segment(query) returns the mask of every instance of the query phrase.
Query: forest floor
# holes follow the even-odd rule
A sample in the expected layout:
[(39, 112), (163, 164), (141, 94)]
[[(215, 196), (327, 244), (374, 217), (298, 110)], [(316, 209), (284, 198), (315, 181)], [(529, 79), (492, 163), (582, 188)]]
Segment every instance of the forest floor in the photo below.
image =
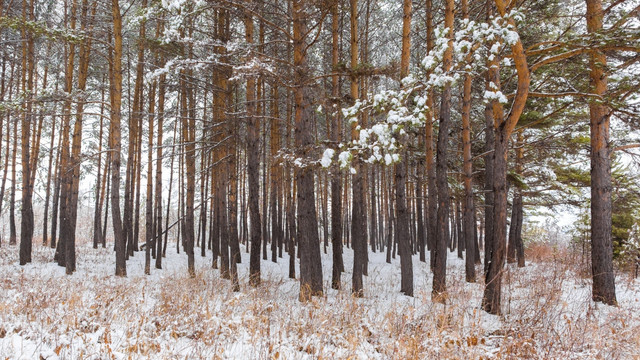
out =
[(399, 258), (386, 263), (384, 253), (370, 254), (369, 274), (365, 279), (365, 298), (357, 299), (350, 295), (352, 252), (345, 248), (346, 273), (342, 275), (342, 291), (330, 289), (331, 253), (323, 255), (325, 296), (304, 304), (298, 301), (299, 281), (288, 278), (288, 255), (276, 263), (262, 260), (262, 284), (256, 288), (248, 287), (248, 255), (244, 251), (239, 270), (242, 291), (233, 293), (229, 282), (220, 278), (219, 271), (211, 269), (211, 258), (196, 255), (197, 277), (188, 278), (184, 253), (176, 254), (175, 247), (169, 249), (162, 270), (153, 269), (150, 277), (143, 274), (144, 252), (137, 253), (127, 264), (128, 278), (114, 277), (114, 253), (109, 249), (92, 249), (89, 244), (80, 244), (77, 249), (78, 271), (70, 276), (52, 262), (53, 250), (34, 244), (33, 264), (18, 266), (18, 247), (5, 245), (0, 248), (0, 359), (363, 359), (468, 359), (491, 358), (578, 359), (640, 359), (640, 281), (621, 273), (617, 279), (618, 308), (591, 302), (589, 280), (567, 254), (554, 253), (527, 264), (526, 268), (507, 267), (503, 284), (503, 316), (492, 316), (479, 309), (484, 282), (469, 284), (464, 282), (464, 262), (453, 253), (449, 254), (447, 276), (449, 295), (446, 305), (435, 304), (430, 300), (431, 276), (427, 265), (414, 256), (415, 298), (399, 294)]

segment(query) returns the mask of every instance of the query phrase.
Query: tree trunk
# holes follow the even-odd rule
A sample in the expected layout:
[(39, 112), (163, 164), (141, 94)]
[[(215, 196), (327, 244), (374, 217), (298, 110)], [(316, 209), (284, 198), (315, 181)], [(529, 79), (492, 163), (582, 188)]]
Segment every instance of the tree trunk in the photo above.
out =
[[(156, 247), (155, 269), (162, 269), (163, 246), (162, 237), (163, 230), (162, 223), (162, 179), (163, 137), (165, 109), (165, 88), (166, 74), (161, 74), (158, 80), (158, 101), (156, 117), (157, 121), (156, 160), (155, 189), (154, 207), (155, 215), (154, 213), (155, 221), (154, 244)], [(163, 34), (163, 27), (162, 22), (158, 22), (156, 32), (158, 38)], [(165, 61), (164, 56), (158, 53), (156, 59), (158, 66), (163, 65)], [(149, 177), (148, 181), (152, 181)]]
[[(507, 197), (506, 177), (508, 142), (511, 135), (524, 109), (529, 93), (530, 75), (525, 53), (522, 42), (519, 38), (515, 43), (511, 45), (512, 55), (517, 74), (517, 90), (509, 114), (505, 120), (502, 105), (494, 99), (493, 106), (495, 140), (495, 146), (493, 155), (494, 175), (494, 182), (493, 186), (494, 198), (493, 220), (494, 236), (491, 256), (487, 274), (485, 289), (482, 302), (483, 309), (492, 314), (501, 314), (501, 284), (502, 270), (505, 258), (506, 242), (506, 219)], [(504, 17), (508, 8), (503, 0), (494, 0), (499, 14)], [(493, 83), (492, 89), (499, 90), (501, 85), (497, 79)], [(509, 24), (515, 28), (515, 23), (513, 19), (509, 19)]]
[(112, 0), (112, 11), (114, 44), (112, 61), (111, 86), (111, 113), (110, 134), (111, 166), (111, 195), (112, 219), (114, 231), (114, 237), (116, 253), (116, 269), (115, 274), (118, 276), (126, 276), (126, 240), (123, 229), (120, 207), (120, 173), (121, 151), (121, 111), (122, 89), (122, 20), (119, 3), (119, 0)]
[[(405, 158), (398, 162), (395, 166), (395, 196), (397, 220), (396, 232), (396, 236), (399, 246), (399, 251), (401, 263), (401, 292), (408, 296), (413, 296), (413, 278), (412, 253), (409, 230), (410, 222), (407, 206), (406, 192), (407, 170), (406, 159), (409, 153), (405, 151)], [(407, 77), (409, 71), (410, 49), (410, 37), (412, 10), (412, 4), (411, 0), (403, 0), (403, 22), (402, 43), (401, 66), (401, 78)], [(405, 146), (407, 142), (406, 138), (401, 138), (399, 143)]]
[[(103, 87), (101, 94), (100, 117), (99, 123), (98, 144), (97, 169), (96, 184), (94, 217), (93, 228), (93, 248), (97, 249), (99, 244), (103, 243), (102, 234), (102, 189), (103, 191), (102, 184), (103, 184), (102, 177), (102, 164), (103, 132), (103, 124), (105, 108), (104, 104), (105, 100), (105, 92)], [(45, 217), (45, 230), (46, 228), (46, 215)], [(51, 168), (51, 158), (49, 166)], [(46, 187), (49, 188), (49, 182)], [(53, 135), (52, 137), (52, 145), (53, 143)], [(47, 188), (47, 195), (49, 191)], [(104, 83), (104, 76), (103, 81)]]
[[(300, 255), (300, 301), (307, 301), (313, 296), (320, 296), (323, 292), (322, 271), (317, 218), (315, 204), (314, 177), (313, 167), (308, 166), (296, 168), (297, 191), (296, 196), (298, 207), (297, 211)], [(295, 139), (298, 158), (309, 159), (312, 155), (313, 136), (312, 125), (313, 118), (311, 105), (313, 96), (309, 87), (310, 75), (306, 54), (309, 46), (307, 42), (307, 18), (304, 13), (306, 5), (304, 0), (293, 0), (292, 12), (293, 16), (294, 62), (294, 81), (296, 85), (294, 89), (295, 109)]]
[[(342, 191), (341, 173), (338, 166), (335, 166), (331, 175), (331, 230), (332, 252), (332, 289), (341, 289), (341, 284), (340, 277), (343, 269), (342, 244), (342, 201), (341, 197)], [(332, 8), (332, 66), (337, 68), (339, 59), (339, 7), (337, 1)], [(332, 141), (339, 143), (342, 141), (342, 134), (340, 112), (336, 112), (335, 116), (332, 117), (331, 128)], [(339, 105), (340, 87), (338, 74), (332, 76), (332, 104)]]
[[(248, 77), (246, 87), (246, 109), (248, 122), (247, 153), (247, 167), (249, 199), (250, 224), (251, 228), (250, 234), (251, 238), (250, 271), (250, 285), (257, 286), (260, 282), (260, 258), (262, 235), (262, 226), (259, 201), (260, 197), (259, 175), (259, 141), (260, 123), (255, 114), (255, 100), (256, 82), (254, 77)], [(253, 43), (253, 34), (254, 30), (253, 19), (251, 14), (248, 10), (245, 14), (245, 38), (248, 44)], [(247, 0), (248, 5), (251, 6), (253, 0)]]
[[(23, 59), (22, 62), (22, 71), (23, 75), (22, 82), (22, 90), (26, 93), (28, 98), (23, 107), (21, 121), (21, 150), (22, 180), (21, 217), (21, 224), (19, 261), (20, 265), (24, 265), (31, 262), (32, 242), (34, 227), (34, 218), (32, 200), (33, 190), (31, 157), (30, 148), (31, 125), (33, 118), (33, 77), (35, 64), (34, 43), (32, 33), (23, 28), (22, 33), (22, 37), (25, 41), (22, 50)], [(23, 18), (34, 21), (33, 10), (33, 2), (30, 6), (27, 0), (23, 0)]]
[[(426, 211), (427, 239), (427, 246), (430, 251), (430, 268), (433, 272), (435, 264), (435, 255), (437, 232), (437, 211), (438, 203), (437, 196), (436, 170), (434, 152), (434, 139), (433, 130), (434, 108), (433, 91), (429, 90), (427, 96), (427, 106), (428, 110), (426, 115), (425, 135), (427, 186), (427, 207)], [(432, 8), (432, 0), (427, 0), (426, 2), (427, 54), (430, 54), (434, 46), (433, 33)]]
[[(447, 82), (443, 90), (440, 110), (436, 165), (436, 185), (438, 192), (437, 227), (435, 250), (435, 257), (432, 296), (433, 301), (444, 302), (446, 298), (446, 278), (447, 242), (449, 238), (449, 199), (447, 154), (449, 131), (451, 119), (451, 83)], [(453, 45), (452, 40), (453, 36), (454, 4), (453, 0), (447, 0), (445, 4), (445, 28), (449, 29), (449, 45), (443, 57), (443, 67), (445, 72), (449, 72), (451, 68)]]
[[(364, 204), (365, 195), (364, 190), (363, 177), (365, 169), (363, 165), (360, 161), (356, 160), (353, 165), (356, 172), (352, 176), (352, 207), (351, 230), (351, 238), (352, 248), (354, 252), (354, 264), (352, 276), (352, 293), (356, 296), (363, 296), (363, 281), (362, 277), (365, 264), (365, 254), (362, 253), (364, 244), (364, 251), (367, 251), (366, 230), (366, 218)], [(359, 100), (359, 82), (354, 70), (358, 67), (358, 0), (350, 0), (350, 18), (351, 70), (354, 71), (350, 79), (350, 86), (351, 96), (354, 101)], [(358, 125), (362, 125), (362, 119), (358, 118), (360, 123), (351, 122), (351, 140), (359, 139), (359, 134)]]
[[(471, 74), (468, 73), (464, 75), (462, 111), (462, 132), (464, 189), (463, 224), (463, 237), (466, 242), (465, 265), (465, 277), (467, 282), (475, 282), (475, 226), (472, 178), (473, 174), (471, 146), (471, 124), (470, 119), (471, 115), (471, 101), (472, 81)], [(468, 20), (469, 16), (468, 0), (462, 0), (463, 18)]]
[[(615, 279), (613, 270), (612, 219), (611, 188), (612, 190), (609, 135), (610, 111), (602, 101), (607, 92), (607, 76), (606, 72), (607, 60), (605, 53), (598, 49), (594, 49), (589, 52), (590, 68), (590, 82), (592, 93), (598, 96), (598, 100), (593, 100), (589, 103), (590, 117), (591, 144), (591, 241), (593, 286), (592, 291), (592, 300), (615, 306), (617, 302), (615, 292)], [(602, 0), (586, 0), (587, 10), (587, 30), (589, 34), (600, 33), (603, 28), (603, 17)]]

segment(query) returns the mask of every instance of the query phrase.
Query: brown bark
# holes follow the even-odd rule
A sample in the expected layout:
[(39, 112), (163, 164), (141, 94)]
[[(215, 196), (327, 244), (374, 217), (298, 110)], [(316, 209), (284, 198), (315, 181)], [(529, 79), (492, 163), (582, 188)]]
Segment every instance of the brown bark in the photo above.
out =
[[(72, 169), (70, 166), (70, 140), (72, 109), (72, 103), (71, 99), (67, 99), (64, 104), (62, 127), (60, 156), (59, 167), (59, 188), (56, 195), (59, 197), (59, 216), (60, 234), (54, 257), (59, 266), (66, 266), (66, 252), (70, 229), (69, 212), (69, 200), (71, 189), (71, 173)], [(73, 82), (75, 62), (76, 43), (70, 43), (68, 50), (65, 77), (65, 91), (70, 94), (73, 89)], [(71, 5), (70, 25), (71, 29), (75, 29), (76, 25), (77, 0), (74, 0)]]
[[(362, 163), (357, 159), (353, 164), (356, 173), (352, 175), (352, 199), (351, 238), (352, 248), (354, 252), (354, 265), (352, 275), (352, 293), (356, 296), (363, 296), (363, 274), (366, 261), (366, 257), (363, 251), (367, 252), (366, 229), (366, 209), (364, 203), (365, 196), (364, 189), (364, 173), (365, 169)], [(354, 74), (358, 66), (358, 0), (350, 0), (350, 36), (351, 66), (352, 74), (350, 80), (350, 90), (351, 98), (355, 101), (359, 99), (359, 78)], [(359, 116), (359, 123), (351, 122), (351, 140), (359, 139), (359, 134), (358, 125), (362, 125), (362, 118)]]
[[(163, 255), (162, 238), (163, 229), (162, 222), (162, 175), (163, 141), (163, 137), (165, 109), (165, 83), (166, 75), (162, 74), (158, 80), (158, 103), (156, 115), (157, 122), (156, 159), (155, 190), (154, 206), (155, 216), (155, 229), (154, 233), (155, 237), (153, 241), (156, 248), (155, 269), (162, 269), (162, 259)], [(158, 65), (164, 64), (164, 58), (159, 54)], [(162, 32), (162, 26), (159, 22), (157, 32), (159, 36)]]
[[(438, 192), (437, 226), (432, 297), (434, 301), (444, 302), (446, 298), (446, 264), (447, 256), (446, 249), (449, 236), (449, 193), (447, 177), (448, 175), (447, 154), (449, 131), (451, 120), (451, 85), (448, 81), (444, 87), (441, 99), (437, 148), (436, 169), (436, 184)], [(443, 69), (445, 73), (450, 71), (451, 67), (453, 47), (452, 40), (453, 36), (454, 4), (454, 0), (447, 0), (445, 4), (445, 28), (448, 29), (449, 45), (443, 56)]]
[[(34, 64), (35, 60), (34, 55), (34, 42), (32, 34), (23, 28), (21, 35), (25, 42), (22, 48), (22, 89), (27, 95), (27, 99), (22, 108), (21, 125), (21, 154), (22, 176), (21, 219), (21, 224), (19, 262), (21, 266), (31, 262), (32, 240), (34, 229), (34, 218), (32, 200), (33, 190), (32, 175), (31, 177), (32, 168), (30, 148), (31, 125), (33, 118), (33, 86)], [(29, 3), (28, 0), (23, 0), (22, 16), (26, 19), (33, 20), (33, 2)]]
[[(16, 122), (13, 127), (13, 140), (11, 162), (11, 181), (12, 183), (10, 193), (9, 224), (10, 230), (9, 245), (15, 245), (17, 242), (17, 236), (15, 214), (15, 204), (16, 182), (16, 165), (17, 149), (18, 145), (17, 141), (18, 135), (17, 130), (18, 126)], [(53, 241), (52, 246), (56, 243)]]
[[(151, 262), (151, 251), (153, 247), (154, 231), (153, 220), (154, 222), (153, 195), (153, 147), (155, 107), (155, 95), (157, 86), (157, 82), (154, 82), (151, 86), (149, 94), (148, 128), (147, 170), (147, 175), (145, 200), (145, 264), (144, 271), (146, 275), (150, 274)], [(146, 1), (143, 1), (143, 6), (146, 6)]]
[[(401, 292), (408, 296), (413, 296), (413, 278), (412, 255), (409, 230), (410, 223), (407, 205), (406, 194), (407, 166), (404, 161), (409, 154), (405, 151), (405, 159), (397, 163), (395, 167), (395, 196), (397, 220), (396, 233), (396, 237), (398, 242), (401, 266)], [(411, 0), (404, 0), (403, 5), (403, 22), (402, 43), (401, 66), (401, 78), (406, 77), (409, 72), (410, 50), (410, 37), (412, 10), (412, 4)], [(406, 146), (407, 141), (406, 137), (401, 137), (399, 143)]]
[(110, 124), (111, 176), (111, 197), (112, 217), (116, 255), (116, 276), (126, 276), (126, 238), (123, 230), (120, 206), (120, 174), (121, 152), (121, 112), (122, 90), (122, 18), (120, 10), (119, 0), (112, 0), (113, 35), (114, 39), (114, 43), (110, 78), (111, 82), (111, 120)]
[[(433, 271), (435, 264), (435, 253), (437, 233), (437, 209), (438, 205), (437, 196), (436, 171), (434, 151), (434, 136), (433, 132), (434, 106), (433, 91), (429, 90), (427, 96), (427, 106), (428, 110), (426, 115), (425, 134), (425, 148), (427, 184), (427, 207), (426, 211), (427, 237), (427, 246), (430, 251), (430, 269)], [(426, 4), (427, 54), (430, 54), (434, 46), (433, 33), (432, 4), (432, 0), (426, 0)]]
[[(515, 188), (512, 206), (512, 214), (508, 240), (507, 255), (507, 263), (515, 263), (517, 258), (519, 268), (524, 266), (524, 255), (521, 232), (522, 228), (523, 212), (522, 190), (518, 188)], [(523, 172), (524, 137), (522, 130), (517, 133), (515, 171), (517, 175), (522, 176)]]
[[(102, 170), (102, 159), (103, 137), (103, 124), (105, 108), (104, 104), (105, 100), (105, 92), (103, 87), (101, 94), (101, 100), (99, 126), (98, 141), (97, 168), (95, 202), (93, 230), (93, 248), (95, 249), (103, 242), (102, 235), (102, 208), (103, 190), (102, 186), (103, 182), (101, 174)], [(50, 161), (50, 167), (51, 165), (51, 159)]]
[[(256, 287), (260, 282), (260, 259), (261, 243), (263, 235), (259, 200), (260, 196), (259, 175), (259, 139), (260, 123), (256, 115), (255, 105), (256, 95), (256, 80), (252, 77), (248, 77), (246, 87), (246, 106), (248, 130), (247, 141), (247, 166), (250, 221), (251, 229), (250, 233), (251, 239), (250, 270), (250, 284)], [(246, 11), (244, 20), (245, 26), (245, 39), (249, 44), (253, 44), (253, 37), (254, 27), (252, 15), (249, 11)], [(251, 6), (254, 0), (247, 0), (247, 4)]]
[[(332, 253), (332, 289), (341, 289), (341, 284), (340, 277), (343, 269), (342, 244), (342, 201), (341, 196), (342, 190), (341, 173), (336, 165), (331, 175), (331, 231)], [(339, 59), (339, 23), (338, 2), (333, 5), (332, 12), (332, 66), (337, 68)], [(342, 139), (340, 111), (336, 111), (331, 123), (331, 140), (339, 143)], [(339, 82), (339, 78), (337, 74), (332, 77), (332, 97), (337, 106), (340, 93)]]
[[(471, 74), (467, 73), (464, 76), (462, 112), (462, 132), (464, 185), (463, 230), (463, 236), (466, 242), (465, 267), (465, 276), (467, 282), (475, 282), (475, 242), (474, 231), (475, 225), (472, 180), (472, 173), (471, 134), (471, 124), (470, 120), (471, 106), (471, 99), (472, 81)], [(468, 0), (462, 0), (463, 16), (464, 20), (469, 18)]]
[[(320, 296), (323, 292), (322, 271), (317, 219), (315, 205), (314, 178), (313, 168), (309, 166), (304, 166), (296, 169), (296, 181), (298, 186), (296, 196), (298, 208), (297, 212), (299, 241), (300, 263), (300, 301), (307, 301), (313, 296)], [(293, 0), (292, 9), (293, 19), (294, 73), (294, 83), (296, 84), (294, 92), (295, 106), (295, 135), (297, 156), (305, 160), (312, 156), (313, 135), (312, 128), (312, 96), (310, 86), (309, 69), (306, 55), (309, 47), (307, 32), (307, 18), (304, 13), (306, 5), (305, 0)]]
[(192, 90), (187, 83), (188, 80), (186, 71), (181, 72), (180, 86), (182, 93), (180, 104), (180, 115), (182, 126), (182, 142), (184, 150), (184, 167), (180, 167), (186, 172), (180, 178), (186, 182), (183, 224), (184, 250), (187, 255), (187, 269), (190, 277), (195, 277), (194, 249), (195, 239), (195, 188), (196, 184), (195, 149), (195, 117), (190, 115), (191, 103), (190, 99)]
[[(592, 289), (592, 300), (616, 306), (615, 283), (612, 260), (613, 254), (612, 236), (611, 173), (609, 134), (610, 112), (602, 99), (607, 94), (607, 75), (605, 71), (607, 64), (606, 54), (601, 50), (594, 48), (589, 52), (590, 70), (590, 84), (592, 92), (599, 97), (589, 103), (590, 117), (591, 145), (591, 243), (593, 284)], [(603, 13), (601, 0), (586, 0), (587, 10), (587, 30), (589, 34), (595, 34), (601, 32), (603, 28)]]
[(277, 255), (278, 245), (282, 243), (281, 226), (281, 213), (282, 207), (281, 200), (282, 196), (281, 185), (281, 165), (275, 160), (281, 148), (281, 135), (278, 102), (278, 86), (273, 84), (272, 96), (273, 100), (272, 107), (272, 116), (270, 136), (270, 149), (271, 167), (270, 171), (271, 181), (270, 206), (271, 212), (271, 260), (277, 263)]
[[(501, 284), (502, 270), (504, 265), (506, 248), (506, 218), (507, 196), (506, 176), (508, 143), (511, 135), (523, 111), (528, 97), (530, 81), (530, 74), (522, 42), (519, 38), (516, 43), (511, 46), (512, 56), (517, 74), (517, 90), (509, 114), (505, 118), (502, 114), (502, 105), (494, 100), (494, 118), (495, 146), (493, 155), (494, 169), (494, 182), (493, 186), (494, 196), (494, 216), (493, 220), (494, 235), (491, 258), (487, 273), (485, 289), (482, 302), (483, 310), (493, 314), (501, 314)], [(494, 0), (499, 14), (505, 16), (507, 9), (506, 3), (502, 0)], [(515, 29), (515, 22), (511, 19), (510, 23)]]

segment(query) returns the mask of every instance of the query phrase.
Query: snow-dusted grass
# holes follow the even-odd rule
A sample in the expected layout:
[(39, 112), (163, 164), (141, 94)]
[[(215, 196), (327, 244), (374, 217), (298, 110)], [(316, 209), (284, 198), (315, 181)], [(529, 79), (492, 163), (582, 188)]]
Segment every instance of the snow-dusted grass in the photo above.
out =
[(510, 266), (505, 269), (502, 317), (489, 315), (479, 309), (483, 287), (482, 280), (475, 284), (464, 283), (464, 262), (449, 253), (447, 282), (449, 297), (446, 305), (435, 304), (430, 300), (431, 276), (427, 265), (414, 257), (415, 297), (411, 298), (399, 294), (399, 259), (386, 264), (384, 254), (370, 254), (369, 276), (365, 278), (365, 298), (357, 299), (350, 296), (352, 252), (345, 248), (346, 273), (342, 277), (343, 291), (330, 290), (331, 255), (323, 255), (325, 296), (304, 304), (298, 301), (299, 281), (287, 278), (287, 255), (277, 263), (262, 261), (262, 283), (257, 289), (247, 286), (248, 255), (243, 251), (243, 262), (239, 267), (241, 292), (233, 293), (229, 282), (220, 278), (218, 271), (211, 269), (211, 259), (196, 256), (197, 276), (193, 280), (187, 276), (185, 254), (176, 254), (171, 245), (162, 271), (152, 268), (152, 276), (143, 275), (144, 253), (137, 253), (127, 264), (128, 278), (114, 277), (114, 253), (109, 249), (92, 249), (87, 243), (78, 246), (78, 272), (66, 277), (63, 269), (51, 262), (53, 250), (34, 245), (33, 263), (22, 267), (17, 264), (18, 248), (2, 244), (0, 254), (0, 359), (226, 359), (465, 359), (484, 358), (627, 359), (640, 358), (640, 281), (619, 276), (617, 290), (620, 306), (616, 308), (595, 304), (590, 301), (590, 280), (577, 276), (576, 266), (563, 255), (529, 264), (523, 270)]

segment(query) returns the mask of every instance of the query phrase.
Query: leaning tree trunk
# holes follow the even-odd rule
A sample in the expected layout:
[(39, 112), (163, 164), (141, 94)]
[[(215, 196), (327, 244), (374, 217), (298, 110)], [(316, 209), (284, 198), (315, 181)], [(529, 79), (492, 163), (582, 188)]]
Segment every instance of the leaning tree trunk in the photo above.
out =
[[(501, 284), (502, 270), (505, 258), (506, 238), (506, 214), (507, 200), (506, 173), (507, 155), (509, 139), (524, 109), (529, 94), (530, 74), (522, 42), (519, 38), (515, 43), (511, 45), (512, 55), (517, 74), (517, 89), (508, 115), (505, 119), (502, 113), (502, 105), (494, 100), (494, 115), (495, 147), (493, 156), (494, 162), (494, 184), (493, 188), (494, 194), (494, 239), (493, 250), (488, 268), (485, 288), (482, 301), (482, 306), (484, 310), (492, 314), (501, 314)], [(507, 6), (504, 0), (495, 0), (498, 12), (502, 17), (506, 16)], [(509, 17), (508, 23), (516, 29), (515, 21)], [(499, 84), (497, 79), (494, 84), (499, 91)]]

